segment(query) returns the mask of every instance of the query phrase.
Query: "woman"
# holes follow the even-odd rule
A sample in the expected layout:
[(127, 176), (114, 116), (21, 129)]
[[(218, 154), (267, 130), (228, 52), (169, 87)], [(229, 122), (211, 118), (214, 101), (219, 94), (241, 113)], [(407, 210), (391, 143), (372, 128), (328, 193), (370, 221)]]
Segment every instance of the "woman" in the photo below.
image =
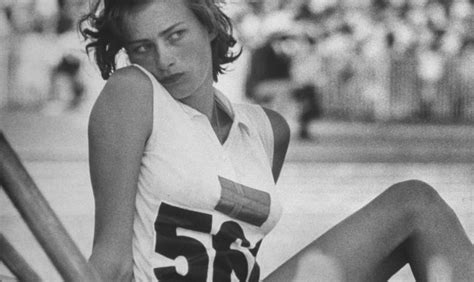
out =
[[(89, 128), (91, 178), (96, 202), (96, 219), (93, 250), (89, 261), (106, 281), (128, 281), (133, 278), (138, 281), (260, 281), (256, 256), (262, 239), (275, 225), (281, 213), (274, 187), (279, 175), (289, 142), (289, 126), (279, 114), (257, 106), (232, 104), (212, 86), (223, 66), (237, 58), (229, 50), (234, 44), (229, 19), (222, 13), (216, 0), (168, 0), (128, 1), (106, 0), (81, 21), (92, 26), (83, 26), (82, 32), (88, 38), (103, 77), (108, 80), (91, 113)], [(434, 256), (441, 256), (452, 268), (456, 279), (468, 279), (472, 245), (455, 216), (430, 186), (416, 180), (394, 185), (368, 205), (329, 231), (268, 278), (282, 281), (300, 257), (312, 252), (322, 253), (336, 260), (343, 280), (360, 281), (387, 279), (407, 262), (411, 264), (417, 279), (425, 280), (427, 260)], [(116, 70), (115, 57), (123, 47), (133, 65)], [(324, 273), (314, 273), (315, 278), (324, 277)]]

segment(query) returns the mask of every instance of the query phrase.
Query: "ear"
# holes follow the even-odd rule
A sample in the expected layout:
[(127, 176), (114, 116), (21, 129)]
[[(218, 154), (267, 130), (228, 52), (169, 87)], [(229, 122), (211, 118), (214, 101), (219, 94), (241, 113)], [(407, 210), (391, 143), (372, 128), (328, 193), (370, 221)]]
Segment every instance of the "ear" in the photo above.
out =
[(208, 30), (209, 37), (210, 41), (213, 41), (217, 36), (217, 31), (214, 27), (212, 30)]

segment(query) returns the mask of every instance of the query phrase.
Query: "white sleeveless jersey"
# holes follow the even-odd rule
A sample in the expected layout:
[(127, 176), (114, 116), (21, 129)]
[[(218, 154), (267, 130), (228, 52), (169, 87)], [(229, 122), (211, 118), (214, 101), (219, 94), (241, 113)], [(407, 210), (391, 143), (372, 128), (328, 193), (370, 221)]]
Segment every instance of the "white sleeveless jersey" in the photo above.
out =
[(138, 281), (191, 281), (195, 282), (260, 281), (260, 271), (256, 258), (260, 244), (264, 236), (274, 227), (281, 215), (281, 206), (276, 197), (271, 167), (273, 154), (273, 134), (269, 120), (260, 106), (231, 104), (223, 94), (216, 93), (217, 101), (234, 121), (224, 145), (220, 143), (211, 126), (207, 117), (196, 110), (172, 98), (150, 73), (137, 65), (150, 79), (153, 86), (153, 129), (146, 145), (140, 169), (135, 211), (133, 245), (134, 279)]

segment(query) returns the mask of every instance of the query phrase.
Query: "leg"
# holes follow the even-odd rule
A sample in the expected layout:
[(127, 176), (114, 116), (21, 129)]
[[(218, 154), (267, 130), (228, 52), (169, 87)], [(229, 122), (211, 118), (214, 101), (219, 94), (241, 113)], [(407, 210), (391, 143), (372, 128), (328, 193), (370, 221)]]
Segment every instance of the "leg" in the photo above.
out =
[(386, 281), (405, 264), (409, 262), (417, 281), (426, 281), (430, 276), (430, 265), (441, 261), (451, 272), (455, 281), (469, 281), (473, 276), (473, 247), (455, 214), (431, 187), (421, 181), (407, 181), (392, 186), (370, 203), (328, 231), (284, 264), (267, 278), (266, 281), (297, 281), (295, 274), (307, 271), (312, 274), (310, 281), (336, 280), (343, 281)]
[(318, 104), (316, 100), (316, 88), (312, 85), (306, 85), (293, 91), (293, 95), (297, 101), (300, 105), (301, 111), (298, 118), (299, 126), (299, 134), (300, 139), (307, 140), (313, 139), (313, 137), (309, 131), (309, 127), (311, 123), (319, 114)]

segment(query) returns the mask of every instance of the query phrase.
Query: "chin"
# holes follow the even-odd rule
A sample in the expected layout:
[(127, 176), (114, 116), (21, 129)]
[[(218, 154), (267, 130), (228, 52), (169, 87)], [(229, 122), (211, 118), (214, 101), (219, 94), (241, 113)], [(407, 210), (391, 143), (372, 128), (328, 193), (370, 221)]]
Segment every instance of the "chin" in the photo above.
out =
[(167, 90), (171, 97), (177, 100), (181, 100), (185, 99), (189, 97), (189, 92), (187, 91), (179, 90), (174, 88), (166, 87), (164, 88)]

